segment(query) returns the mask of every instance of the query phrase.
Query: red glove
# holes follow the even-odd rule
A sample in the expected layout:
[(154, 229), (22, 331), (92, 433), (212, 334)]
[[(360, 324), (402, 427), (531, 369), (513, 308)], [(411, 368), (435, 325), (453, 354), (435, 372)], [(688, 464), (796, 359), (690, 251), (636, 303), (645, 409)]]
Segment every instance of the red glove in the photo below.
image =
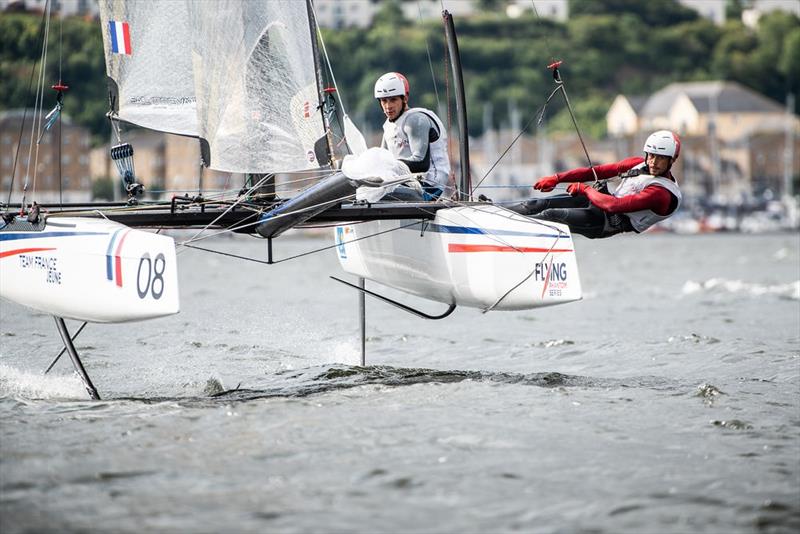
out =
[(567, 188), (567, 191), (570, 195), (575, 196), (582, 195), (586, 195), (586, 191), (590, 187), (583, 183), (578, 182), (570, 184)]
[(539, 190), (543, 192), (547, 192), (552, 191), (559, 182), (558, 175), (553, 175), (551, 176), (547, 176), (541, 179), (534, 184), (534, 189)]

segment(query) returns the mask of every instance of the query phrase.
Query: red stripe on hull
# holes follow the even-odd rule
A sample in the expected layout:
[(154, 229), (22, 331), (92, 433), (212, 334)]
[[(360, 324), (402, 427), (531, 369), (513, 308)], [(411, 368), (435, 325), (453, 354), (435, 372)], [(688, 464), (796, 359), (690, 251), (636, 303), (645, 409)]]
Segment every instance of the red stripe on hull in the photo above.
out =
[(48, 251), (52, 250), (56, 250), (56, 248), (26, 248), (22, 249), (17, 249), (4, 252), (0, 253), (0, 259), (5, 257), (22, 254), (34, 252)]
[(458, 244), (452, 243), (448, 245), (448, 252), (453, 253), (478, 252), (512, 252), (535, 253), (545, 253), (550, 252), (554, 253), (573, 252), (573, 249), (555, 249), (539, 247), (518, 247), (495, 245), (480, 245)]
[(117, 247), (115, 254), (115, 276), (116, 280), (115, 282), (118, 287), (122, 287), (123, 283), (122, 279), (121, 262), (121, 258), (120, 253), (125, 240), (130, 231), (131, 230), (127, 230), (123, 235)]

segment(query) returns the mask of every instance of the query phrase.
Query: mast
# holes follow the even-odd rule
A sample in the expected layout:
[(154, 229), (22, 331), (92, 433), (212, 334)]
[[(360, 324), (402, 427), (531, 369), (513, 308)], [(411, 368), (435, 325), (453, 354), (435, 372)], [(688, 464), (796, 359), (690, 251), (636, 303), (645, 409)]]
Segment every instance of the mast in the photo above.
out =
[(785, 134), (784, 138), (783, 171), (783, 194), (784, 200), (788, 203), (792, 198), (792, 177), (794, 158), (794, 132), (793, 115), (795, 104), (795, 98), (794, 94), (790, 92), (786, 97)]
[[(312, 3), (312, 0), (306, 0), (306, 4), (309, 24), (309, 28), (311, 35), (311, 42), (318, 96), (318, 109), (320, 112), (327, 142), (327, 161), (333, 168), (334, 164), (334, 156), (333, 143), (331, 137), (331, 131), (325, 111), (325, 94), (322, 77), (322, 68), (320, 60), (317, 37), (317, 28), (315, 16)], [(315, 150), (319, 147), (315, 145)]]
[(459, 195), (459, 200), (471, 200), (472, 194), (469, 159), (469, 152), (468, 129), (465, 97), (461, 65), (457, 40), (452, 15), (446, 10), (442, 13), (445, 25), (445, 29), (455, 89), (457, 118), (459, 133), (460, 170)]

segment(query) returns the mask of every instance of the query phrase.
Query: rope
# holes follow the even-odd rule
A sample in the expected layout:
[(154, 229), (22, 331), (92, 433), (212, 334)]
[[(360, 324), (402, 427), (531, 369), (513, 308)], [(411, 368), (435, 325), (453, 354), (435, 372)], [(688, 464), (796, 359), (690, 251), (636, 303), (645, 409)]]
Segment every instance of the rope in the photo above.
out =
[(539, 110), (525, 125), (504, 151), (497, 159), (491, 167), (473, 189), (477, 189), (495, 168), (511, 149), (518, 140), (527, 130), (533, 121), (538, 118), (537, 125), (541, 124), (547, 105), (559, 89), (555, 88), (551, 93), (544, 104), (539, 109)]
[(334, 87), (339, 97), (339, 103), (341, 107), (343, 116), (347, 116), (343, 98), (339, 92), (338, 85), (335, 78), (332, 67), (321, 31), (319, 24), (317, 24), (317, 17), (314, 2), (311, 2), (312, 14), (314, 18), (314, 23), (317, 30), (317, 34), (322, 48), (324, 58)]
[(563, 95), (572, 121), (590, 168), (594, 177), (594, 181), (598, 183), (598, 177), (584, 141), (579, 127), (576, 120), (563, 82), (561, 79), (558, 69), (558, 64), (554, 63), (555, 66), (553, 75), (556, 82)]
[(347, 244), (392, 232), (419, 224), (418, 220), (414, 222), (397, 227), (354, 239), (315, 249), (282, 259), (270, 261), (260, 260), (255, 258), (233, 254), (188, 244), (184, 245), (185, 247), (236, 258), (263, 264), (275, 264), (284, 262), (313, 254), (336, 248), (343, 244)]
[[(519, 282), (507, 291), (489, 307), (481, 312), (485, 314), (497, 307), (506, 297), (532, 277), (535, 272), (535, 268)], [(564, 232), (557, 228), (555, 228), (560, 235), (556, 238), (548, 251), (542, 259), (543, 263), (547, 258), (552, 252), (562, 235), (566, 235)]]
[(49, 0), (47, 0), (44, 17), (45, 24), (44, 30), (42, 51), (40, 57), (40, 67), (34, 106), (34, 122), (39, 121), (35, 128), (32, 123), (28, 158), (25, 181), (23, 188), (23, 195), (21, 205), (21, 211), (25, 207), (31, 169), (31, 159), (34, 159), (33, 172), (33, 185), (31, 197), (35, 196), (38, 161), (38, 154), (39, 142), (35, 143), (35, 150), (34, 147), (34, 134), (41, 134), (41, 110), (43, 97), (44, 73), (46, 65), (47, 49), (49, 37), (50, 9), (51, 5)]
[(191, 242), (195, 240), (205, 231), (211, 226), (218, 221), (233, 209), (237, 205), (243, 200), (245, 199), (247, 195), (262, 185), (269, 177), (269, 175), (265, 175), (243, 196), (238, 199), (221, 214), (211, 222), (209, 223), (192, 237), (187, 241)]
[[(20, 149), (21, 149), (22, 139), (25, 123), (27, 119), (28, 106), (26, 105), (23, 111), (23, 117), (20, 126), (19, 133), (17, 137), (18, 140), (12, 169), (11, 182), (9, 190), (7, 205), (10, 205), (13, 192), (13, 188)], [(42, 19), (40, 23), (37, 41), (41, 41), (45, 26), (46, 16), (46, 10), (42, 15)], [(32, 68), (28, 86), (27, 94), (30, 94), (33, 86), (33, 81), (36, 70), (36, 65), (35, 62)], [(24, 210), (24, 196), (21, 206)]]

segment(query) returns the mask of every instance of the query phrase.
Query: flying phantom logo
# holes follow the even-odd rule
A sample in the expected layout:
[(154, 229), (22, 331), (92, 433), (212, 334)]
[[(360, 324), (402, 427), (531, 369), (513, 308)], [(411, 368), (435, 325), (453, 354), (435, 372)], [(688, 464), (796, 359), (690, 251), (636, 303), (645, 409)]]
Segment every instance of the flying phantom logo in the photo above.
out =
[(546, 296), (557, 297), (562, 295), (562, 291), (567, 288), (568, 269), (565, 262), (553, 262), (552, 257), (549, 263), (541, 262), (535, 264), (534, 273), (534, 280), (540, 281), (544, 281), (541, 297), (543, 298)]

